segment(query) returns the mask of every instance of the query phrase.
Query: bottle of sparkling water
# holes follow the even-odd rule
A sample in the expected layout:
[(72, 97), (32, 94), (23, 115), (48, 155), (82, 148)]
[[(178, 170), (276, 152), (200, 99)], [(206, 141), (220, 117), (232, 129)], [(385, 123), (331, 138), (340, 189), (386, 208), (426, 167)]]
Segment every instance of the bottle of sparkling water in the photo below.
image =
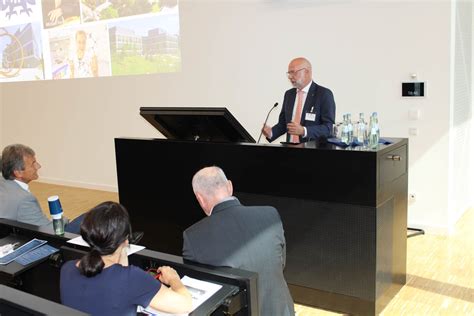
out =
[(378, 123), (377, 114), (378, 113), (374, 112), (371, 117), (370, 120), (370, 125), (369, 142), (369, 146), (371, 149), (375, 149), (378, 147), (379, 137), (379, 130)]
[(349, 113), (346, 114), (347, 119), (348, 133), (348, 144), (352, 143), (354, 134), (354, 130), (353, 125), (351, 121), (351, 114)]
[(380, 139), (380, 127), (378, 119), (378, 115), (377, 112), (373, 112), (373, 114), (376, 126), (377, 134), (377, 143)]
[(58, 235), (64, 235), (64, 225), (63, 212), (61, 204), (58, 196), (51, 196), (49, 197), (48, 198), (48, 202), (51, 216), (53, 220), (53, 229), (55, 234)]
[(349, 144), (350, 143), (349, 138), (349, 129), (347, 121), (347, 114), (344, 114), (343, 117), (343, 122), (341, 136), (341, 142), (347, 144)]
[(364, 119), (364, 113), (360, 113), (359, 116), (359, 121), (357, 127), (357, 138), (358, 142), (362, 144), (363, 146), (367, 146), (368, 140), (367, 129), (367, 125)]

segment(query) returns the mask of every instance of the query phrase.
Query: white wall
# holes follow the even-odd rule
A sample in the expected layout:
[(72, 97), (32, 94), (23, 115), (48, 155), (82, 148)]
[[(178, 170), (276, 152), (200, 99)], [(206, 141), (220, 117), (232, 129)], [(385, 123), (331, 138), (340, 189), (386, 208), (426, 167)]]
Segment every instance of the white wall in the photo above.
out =
[[(410, 139), (410, 164), (409, 191), (417, 194), (417, 201), (409, 206), (409, 223), (442, 230), (446, 228), (448, 204), (448, 164), (450, 97), (450, 39), (451, 8), (449, 1), (389, 2), (360, 1), (292, 1), (288, 0), (206, 1), (181, 0), (180, 4), (181, 22), (182, 72), (177, 74), (4, 84), (3, 97), (4, 109), (1, 131), (4, 144), (19, 142), (29, 144), (36, 150), (43, 165), (42, 180), (116, 190), (116, 180), (113, 138), (121, 136), (142, 137), (155, 137), (159, 134), (138, 115), (139, 106), (227, 106), (255, 138), (270, 106), (277, 101), (281, 102), (285, 88), (290, 88), (285, 75), (289, 59), (302, 55), (312, 59), (316, 82), (332, 89), (335, 95), (338, 121), (343, 112), (379, 112), (383, 136), (408, 137), (408, 127), (417, 127), (420, 135)], [(417, 72), (419, 80), (427, 80), (427, 98), (413, 100), (401, 99), (401, 81), (409, 80), (412, 72)], [(412, 108), (421, 109), (421, 120), (408, 121), (408, 110)], [(270, 122), (276, 122), (276, 111), (270, 116)], [(137, 171), (146, 174), (146, 166), (141, 166)]]
[(454, 48), (454, 52), (451, 56), (452, 60), (452, 99), (451, 104), (450, 127), (450, 151), (449, 177), (448, 216), (449, 228), (453, 228), (456, 222), (466, 209), (471, 207), (473, 187), (473, 180), (470, 176), (470, 171), (472, 158), (471, 154), (472, 132), (472, 81), (472, 31), (473, 27), (472, 20), (472, 5), (471, 1), (457, 1), (453, 3), (452, 15), (454, 14), (453, 20), (455, 21), (453, 30)]

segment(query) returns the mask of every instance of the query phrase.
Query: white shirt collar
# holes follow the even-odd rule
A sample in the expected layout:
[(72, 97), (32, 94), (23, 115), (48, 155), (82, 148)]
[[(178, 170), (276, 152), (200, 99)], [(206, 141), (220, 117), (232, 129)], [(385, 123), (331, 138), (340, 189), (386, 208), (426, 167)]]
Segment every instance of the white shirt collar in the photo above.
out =
[(304, 92), (305, 92), (306, 96), (307, 95), (311, 85), (313, 81), (311, 81), (302, 89), (300, 90)]
[(14, 181), (23, 189), (29, 192), (30, 192), (29, 187), (29, 185), (28, 184), (21, 181), (14, 179), (16, 180), (12, 180)]

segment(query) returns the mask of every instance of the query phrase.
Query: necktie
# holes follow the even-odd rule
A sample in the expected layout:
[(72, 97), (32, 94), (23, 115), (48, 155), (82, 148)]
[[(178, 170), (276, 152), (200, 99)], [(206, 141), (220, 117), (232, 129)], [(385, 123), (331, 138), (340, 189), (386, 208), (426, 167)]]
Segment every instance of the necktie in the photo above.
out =
[[(300, 124), (301, 120), (302, 111), (303, 99), (304, 95), (304, 91), (300, 90), (298, 90), (297, 95), (297, 105), (295, 113), (294, 112), (293, 122)], [(291, 142), (295, 143), (299, 143), (299, 136), (297, 135), (291, 135), (290, 140)]]

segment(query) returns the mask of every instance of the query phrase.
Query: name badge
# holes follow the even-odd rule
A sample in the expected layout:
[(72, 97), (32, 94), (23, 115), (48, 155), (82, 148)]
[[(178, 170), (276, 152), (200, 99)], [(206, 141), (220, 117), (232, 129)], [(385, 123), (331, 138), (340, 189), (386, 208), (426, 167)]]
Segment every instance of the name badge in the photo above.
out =
[(306, 113), (305, 118), (306, 121), (315, 121), (316, 118), (316, 114), (314, 113)]

